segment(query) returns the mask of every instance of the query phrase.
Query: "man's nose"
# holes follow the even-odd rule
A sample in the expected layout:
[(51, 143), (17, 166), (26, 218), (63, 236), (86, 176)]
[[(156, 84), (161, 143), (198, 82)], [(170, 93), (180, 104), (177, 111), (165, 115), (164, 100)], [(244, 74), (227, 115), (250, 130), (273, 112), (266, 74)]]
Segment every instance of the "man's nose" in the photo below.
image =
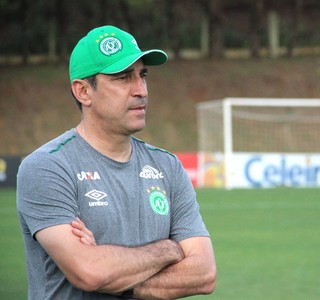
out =
[(133, 92), (134, 96), (145, 97), (149, 96), (148, 95), (147, 84), (144, 78), (142, 78), (139, 76), (134, 82)]

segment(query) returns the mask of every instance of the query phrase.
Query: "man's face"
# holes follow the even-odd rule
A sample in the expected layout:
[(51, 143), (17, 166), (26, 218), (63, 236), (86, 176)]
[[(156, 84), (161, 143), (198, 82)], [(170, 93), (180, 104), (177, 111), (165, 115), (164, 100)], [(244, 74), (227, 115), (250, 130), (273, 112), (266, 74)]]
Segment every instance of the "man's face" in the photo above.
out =
[(92, 120), (95, 124), (95, 126), (100, 126), (103, 130), (114, 134), (129, 135), (141, 130), (145, 127), (145, 122), (148, 94), (146, 80), (147, 71), (142, 61), (139, 60), (123, 72), (111, 75), (101, 74), (97, 74), (97, 85), (95, 90), (92, 90), (91, 99), (91, 104), (90, 108)]

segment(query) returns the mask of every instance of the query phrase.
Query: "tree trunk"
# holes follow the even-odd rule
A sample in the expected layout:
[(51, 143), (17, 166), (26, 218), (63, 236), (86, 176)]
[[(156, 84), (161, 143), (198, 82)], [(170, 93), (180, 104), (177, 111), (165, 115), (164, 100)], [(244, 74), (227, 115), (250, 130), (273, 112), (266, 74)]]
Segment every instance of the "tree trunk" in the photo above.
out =
[(294, 49), (296, 45), (296, 39), (297, 37), (299, 24), (302, 6), (303, 4), (303, 0), (293, 0), (292, 15), (292, 23), (290, 28), (288, 44), (287, 49), (287, 55), (288, 57), (292, 57), (294, 53)]
[(21, 46), (22, 62), (23, 64), (27, 64), (29, 60), (30, 52), (30, 43), (29, 38), (31, 27), (30, 29), (31, 19), (31, 8), (30, 10), (31, 5), (32, 5), (30, 0), (21, 0), (20, 5), (20, 10), (19, 12), (21, 23), (20, 22), (21, 28), (21, 37), (22, 35)]
[(175, 0), (166, 0), (166, 9), (167, 29), (169, 41), (169, 45), (173, 52), (175, 60), (179, 60), (181, 58), (180, 55), (181, 45), (178, 26), (178, 18), (177, 14), (178, 8), (177, 1)]
[(201, 56), (207, 58), (209, 55), (210, 44), (209, 35), (209, 18), (207, 14), (205, 14), (202, 21), (201, 28), (201, 39), (200, 43), (201, 47)]
[(257, 0), (251, 5), (250, 16), (250, 30), (251, 52), (251, 56), (255, 58), (261, 57), (260, 56), (260, 41), (261, 33), (263, 10), (263, 0)]
[(224, 18), (222, 0), (203, 0), (199, 2), (202, 6), (205, 16), (208, 21), (208, 49), (206, 50), (208, 54), (208, 58), (214, 58), (212, 57), (220, 58), (224, 56), (224, 40), (223, 36)]
[(52, 1), (48, 1), (48, 48), (48, 62), (52, 63), (56, 61), (57, 55), (57, 28), (57, 14), (56, 9), (57, 5), (56, 0), (50, 0)]
[(67, 1), (61, 0), (57, 0), (56, 5), (56, 10), (57, 16), (56, 14), (57, 33), (57, 37), (59, 53), (59, 60), (63, 62), (68, 62), (69, 58), (68, 47), (68, 43), (67, 36), (68, 38), (67, 22), (66, 18), (68, 17), (67, 10)]
[(269, 45), (269, 50), (271, 58), (277, 58), (279, 55), (280, 35), (279, 20), (279, 16), (278, 12), (274, 11), (269, 11), (268, 16), (268, 25)]
[(134, 22), (130, 13), (130, 8), (129, 4), (127, 0), (118, 0), (118, 4), (121, 12), (122, 12), (123, 17), (124, 29), (128, 31), (129, 32), (134, 32)]
[(220, 58), (224, 56), (224, 45), (223, 28), (224, 18), (222, 6), (222, 2), (220, 0), (218, 1), (211, 1), (211, 16), (210, 20), (211, 20), (209, 27), (211, 38), (210, 37), (211, 43), (211, 53), (210, 57)]

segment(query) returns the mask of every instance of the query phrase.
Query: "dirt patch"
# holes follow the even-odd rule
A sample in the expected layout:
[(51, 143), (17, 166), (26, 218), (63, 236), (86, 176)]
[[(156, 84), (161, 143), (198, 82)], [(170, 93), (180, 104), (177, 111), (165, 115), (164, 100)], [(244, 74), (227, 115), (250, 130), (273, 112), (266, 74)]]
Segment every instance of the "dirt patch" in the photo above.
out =
[[(163, 66), (149, 69), (148, 83), (150, 100), (146, 130), (136, 135), (148, 142), (171, 151), (197, 151), (197, 128), (195, 104), (199, 102), (230, 97), (260, 97), (283, 98), (320, 98), (320, 57), (309, 58), (282, 59), (276, 60), (265, 59), (259, 60), (236, 60), (190, 61), (170, 62)], [(0, 67), (0, 130), (1, 134), (0, 155), (18, 155), (28, 153), (44, 143), (72, 127), (76, 126), (80, 118), (79, 112), (70, 93), (67, 66), (38, 66), (18, 67)]]

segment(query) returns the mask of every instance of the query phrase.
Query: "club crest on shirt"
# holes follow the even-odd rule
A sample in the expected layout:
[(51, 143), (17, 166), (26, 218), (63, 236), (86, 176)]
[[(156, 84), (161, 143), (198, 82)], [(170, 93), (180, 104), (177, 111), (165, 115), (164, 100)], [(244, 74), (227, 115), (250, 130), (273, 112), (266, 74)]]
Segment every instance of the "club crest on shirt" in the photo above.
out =
[(169, 211), (169, 204), (166, 196), (166, 192), (161, 190), (159, 187), (152, 186), (149, 190), (148, 188), (147, 191), (149, 194), (149, 202), (152, 209), (156, 214), (163, 215), (168, 215)]

